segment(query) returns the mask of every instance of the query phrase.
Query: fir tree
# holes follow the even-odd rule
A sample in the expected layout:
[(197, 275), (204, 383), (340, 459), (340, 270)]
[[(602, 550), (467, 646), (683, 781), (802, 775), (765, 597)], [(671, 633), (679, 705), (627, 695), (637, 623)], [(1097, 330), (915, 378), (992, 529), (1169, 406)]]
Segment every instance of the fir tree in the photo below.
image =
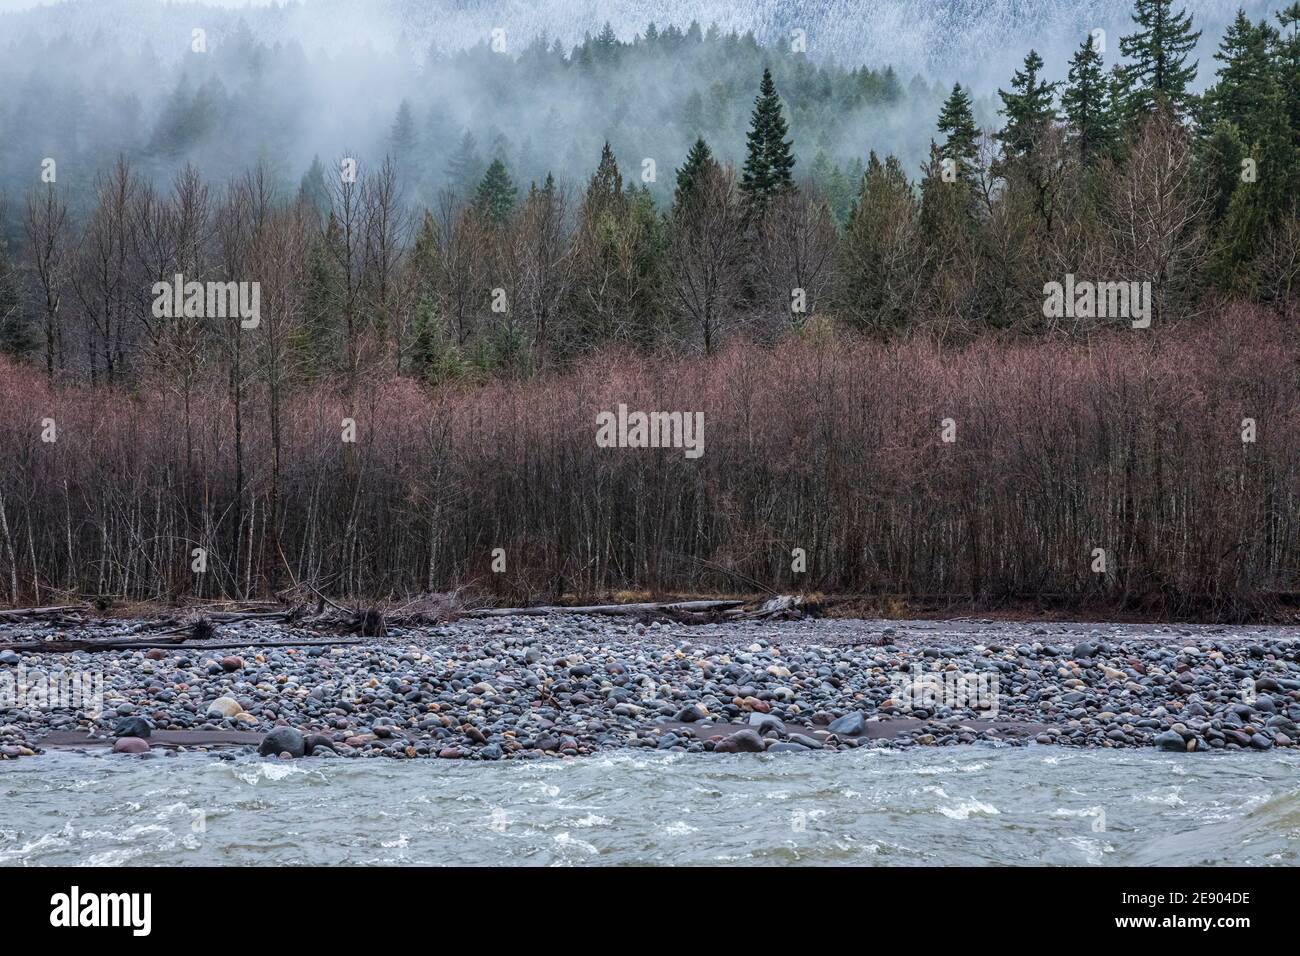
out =
[(978, 164), (978, 129), (975, 123), (971, 101), (967, 92), (957, 83), (942, 108), (937, 123), (938, 131), (945, 136), (943, 144), (939, 149), (939, 156), (956, 164), (957, 180), (969, 186), (973, 203)]
[(1278, 67), (1280, 84), (1296, 149), (1300, 151), (1300, 0), (1296, 1), (1277, 14), (1280, 29), (1274, 36), (1274, 57)]
[(1281, 106), (1281, 91), (1270, 56), (1271, 29), (1265, 23), (1255, 26), (1239, 8), (1235, 21), (1228, 28), (1214, 57), (1221, 63), (1215, 85), (1205, 93), (1201, 114), (1202, 124), (1207, 128), (1226, 122), (1236, 126), (1247, 144), (1257, 143), (1269, 123), (1269, 114)]
[(304, 316), (304, 323), (299, 335), (305, 375), (310, 380), (320, 377), (328, 368), (331, 356), (338, 349), (341, 337), (341, 305), (343, 297), (343, 278), (339, 269), (336, 250), (341, 240), (337, 220), (330, 214), (323, 236), (313, 244), (308, 256)]
[(1198, 173), (1204, 185), (1209, 204), (1208, 214), (1211, 225), (1221, 222), (1227, 212), (1229, 204), (1240, 182), (1241, 164), (1246, 154), (1246, 148), (1237, 127), (1230, 122), (1218, 122), (1200, 145), (1198, 151)]
[(323, 222), (330, 206), (329, 192), (326, 184), (324, 168), (319, 156), (315, 156), (311, 165), (300, 180), (299, 199), (313, 209), (319, 219)]
[(1211, 222), (1219, 224), (1212, 274), (1219, 286), (1232, 291), (1249, 291), (1253, 264), (1261, 239), (1295, 203), (1298, 164), (1283, 78), (1276, 69), (1282, 58), (1277, 57), (1278, 34), (1265, 22), (1255, 25), (1240, 10), (1224, 36), (1215, 57), (1220, 63), (1216, 82), (1203, 98), (1202, 126), (1211, 130), (1198, 155), (1212, 201)]
[(701, 136), (690, 148), (685, 163), (676, 172), (676, 182), (673, 206), (677, 209), (683, 209), (690, 201), (696, 187), (717, 164), (707, 143)]
[(600, 162), (588, 185), (584, 200), (584, 206), (592, 214), (618, 208), (623, 202), (623, 181), (610, 145), (607, 140), (603, 146)]
[(458, 194), (464, 196), (472, 194), (485, 172), (485, 164), (478, 150), (477, 141), (471, 132), (467, 130), (464, 134), (446, 169), (446, 174), (449, 185)]
[(389, 141), (394, 157), (400, 161), (409, 159), (414, 153), (417, 145), (415, 125), (409, 101), (402, 99), (389, 135)]
[(1006, 119), (1006, 125), (998, 135), (1008, 156), (1021, 157), (1030, 154), (1041, 140), (1044, 133), (1057, 118), (1054, 100), (1057, 83), (1049, 83), (1039, 78), (1044, 62), (1035, 50), (1031, 50), (1024, 60), (1023, 68), (1014, 74), (1010, 91), (998, 90), (1003, 106), (1000, 112)]
[(1083, 43), (1071, 59), (1066, 85), (1061, 98), (1062, 105), (1081, 163), (1090, 167), (1097, 159), (1110, 151), (1115, 140), (1114, 120), (1110, 90), (1101, 55), (1090, 36)]
[(1192, 18), (1185, 10), (1173, 11), (1173, 0), (1136, 0), (1133, 21), (1141, 29), (1120, 39), (1121, 53), (1132, 61), (1124, 71), (1129, 91), (1127, 111), (1130, 118), (1151, 112), (1162, 102), (1168, 103), (1177, 113), (1183, 114), (1189, 111), (1194, 99), (1187, 87), (1196, 77), (1197, 63), (1188, 59), (1201, 35), (1199, 31), (1192, 32)]
[(774, 196), (794, 188), (793, 171), (795, 160), (792, 151), (792, 141), (786, 139), (788, 128), (770, 70), (765, 68), (752, 115), (750, 129), (747, 135), (747, 152), (740, 189), (752, 212), (762, 213)]
[(917, 257), (917, 203), (901, 164), (891, 155), (883, 165), (872, 152), (839, 249), (843, 280), (840, 289), (841, 304), (848, 321), (856, 327), (884, 332), (900, 328), (908, 319), (908, 273)]
[(504, 225), (509, 219), (517, 200), (517, 189), (510, 177), (502, 160), (498, 158), (492, 161), (477, 188), (474, 201), (475, 208), (490, 222), (497, 226)]

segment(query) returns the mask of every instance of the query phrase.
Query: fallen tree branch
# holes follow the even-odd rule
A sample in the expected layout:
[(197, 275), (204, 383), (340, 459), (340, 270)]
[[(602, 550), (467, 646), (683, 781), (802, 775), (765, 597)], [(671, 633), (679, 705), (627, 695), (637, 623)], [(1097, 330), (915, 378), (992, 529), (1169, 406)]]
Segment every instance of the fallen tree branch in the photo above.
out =
[(19, 608), (7, 610), (0, 610), (0, 621), (22, 621), (45, 617), (61, 616), (66, 612), (74, 612), (88, 610), (89, 605), (81, 604), (68, 605), (41, 607)]
[(341, 638), (318, 640), (234, 641), (224, 641), (213, 643), (162, 643), (150, 640), (138, 641), (94, 640), (65, 640), (0, 644), (0, 649), (22, 653), (61, 653), (157, 649), (178, 650), (234, 649), (245, 648), (349, 645), (363, 643), (364, 638)]
[(659, 612), (688, 614), (720, 611), (743, 606), (743, 600), (698, 600), (678, 602), (642, 603), (569, 607), (559, 606), (541, 606), (526, 608), (488, 608), (461, 612), (460, 617), (483, 618), (522, 616), (544, 616), (570, 614), (591, 614), (617, 616), (633, 616)]

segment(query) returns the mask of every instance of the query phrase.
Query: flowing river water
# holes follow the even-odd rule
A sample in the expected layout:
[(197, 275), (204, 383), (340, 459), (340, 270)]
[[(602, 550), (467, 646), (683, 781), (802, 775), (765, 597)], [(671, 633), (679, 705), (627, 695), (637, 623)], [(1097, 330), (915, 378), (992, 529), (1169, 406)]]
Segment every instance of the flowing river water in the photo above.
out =
[(63, 753), (0, 763), (0, 865), (566, 864), (1167, 865), (1295, 865), (1300, 854), (1300, 754), (1288, 752), (1168, 755), (1152, 749), (1113, 750), (972, 746), (799, 755), (693, 755), (626, 752), (580, 758), (501, 762), (223, 759), (198, 753), (140, 759)]

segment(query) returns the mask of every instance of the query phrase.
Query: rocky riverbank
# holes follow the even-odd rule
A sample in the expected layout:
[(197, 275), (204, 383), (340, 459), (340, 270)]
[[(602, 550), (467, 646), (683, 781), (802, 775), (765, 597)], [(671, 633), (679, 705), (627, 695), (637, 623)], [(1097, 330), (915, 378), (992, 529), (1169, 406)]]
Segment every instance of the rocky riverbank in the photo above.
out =
[[(1297, 629), (1011, 623), (969, 620), (940, 622), (812, 621), (702, 626), (633, 625), (596, 617), (558, 617), (465, 622), (401, 631), (359, 645), (255, 647), (255, 643), (309, 637), (283, 626), (249, 623), (223, 628), (220, 648), (53, 654), (0, 653), (0, 756), (13, 759), (57, 747), (96, 747), (149, 755), (191, 749), (257, 748), (268, 756), (496, 759), (579, 755), (624, 748), (712, 752), (804, 753), (871, 746), (906, 747), (985, 743), (1115, 747), (1154, 746), (1173, 751), (1267, 750), (1300, 742), (1300, 633)], [(46, 707), (29, 689), (68, 672), (100, 677), (102, 712)], [(39, 628), (2, 628), (4, 639), (40, 637)]]

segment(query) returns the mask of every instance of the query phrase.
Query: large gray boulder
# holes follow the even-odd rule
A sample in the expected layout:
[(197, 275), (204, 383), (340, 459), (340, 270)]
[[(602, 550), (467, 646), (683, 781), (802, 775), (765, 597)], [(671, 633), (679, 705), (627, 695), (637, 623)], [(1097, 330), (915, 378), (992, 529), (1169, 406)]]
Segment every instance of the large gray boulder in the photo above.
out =
[(287, 752), (293, 757), (303, 757), (307, 751), (304, 737), (297, 729), (286, 727), (277, 727), (264, 737), (258, 749), (259, 754), (265, 756), (275, 756)]

